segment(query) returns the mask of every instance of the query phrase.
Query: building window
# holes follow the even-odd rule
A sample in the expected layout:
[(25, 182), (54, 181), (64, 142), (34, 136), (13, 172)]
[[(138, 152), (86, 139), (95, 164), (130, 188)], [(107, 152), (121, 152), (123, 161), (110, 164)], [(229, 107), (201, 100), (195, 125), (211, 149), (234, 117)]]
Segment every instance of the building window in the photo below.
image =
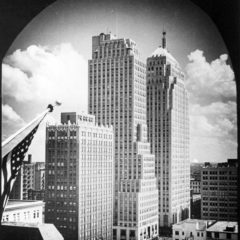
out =
[(231, 239), (231, 233), (227, 233), (227, 239)]
[(219, 232), (215, 232), (215, 234), (214, 232), (215, 238), (219, 238)]
[(175, 231), (175, 235), (179, 235), (179, 231)]

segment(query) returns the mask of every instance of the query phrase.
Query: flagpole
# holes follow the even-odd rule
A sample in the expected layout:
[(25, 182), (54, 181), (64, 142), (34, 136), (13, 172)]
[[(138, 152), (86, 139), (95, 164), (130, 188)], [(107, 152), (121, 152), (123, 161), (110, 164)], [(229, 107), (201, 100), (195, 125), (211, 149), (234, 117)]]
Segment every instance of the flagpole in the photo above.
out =
[(49, 108), (35, 118), (25, 126), (23, 127), (14, 134), (12, 135), (8, 138), (2, 142), (2, 148), (7, 144), (18, 135), (20, 134), (26, 129), (39, 119), (44, 117), (44, 115), (45, 115), (49, 112)]
[(50, 104), (48, 105), (47, 109), (35, 118), (25, 126), (23, 127), (14, 134), (9, 137), (4, 141), (2, 143), (2, 159), (8, 152), (7, 145), (14, 139), (22, 133), (34, 123), (39, 121), (39, 124), (42, 121), (49, 112), (52, 112), (55, 106), (59, 106), (61, 104), (58, 102), (57, 101), (54, 105)]
[(12, 135), (2, 142), (2, 148), (14, 138), (30, 126), (39, 119), (44, 118), (47, 113), (52, 112), (54, 106), (58, 105), (57, 104), (53, 105), (49, 104), (46, 110), (39, 115), (30, 122), (25, 126), (23, 127), (14, 134)]
[[(54, 107), (62, 104), (57, 102), (53, 105), (49, 104), (46, 110), (18, 131), (3, 142), (2, 143), (2, 148), (1, 171), (1, 196), (0, 200), (1, 204), (0, 209), (1, 209), (0, 214), (0, 226), (3, 212), (5, 207), (14, 182), (15, 182), (16, 177), (19, 172), (24, 156), (27, 152), (27, 150), (31, 143), (34, 133), (36, 132), (39, 125), (48, 113), (53, 111)], [(16, 147), (21, 143), (26, 140), (27, 139), (29, 140), (25, 141), (29, 143), (27, 147), (21, 149), (22, 156), (19, 150), (18, 154), (18, 158), (11, 161), (12, 156), (12, 152), (15, 151)], [(7, 171), (7, 165), (12, 164), (14, 163), (13, 170)], [(10, 171), (15, 171), (14, 175), (14, 176), (11, 175), (9, 179), (7, 174), (10, 174)], [(22, 157), (22, 159), (20, 162), (20, 154)], [(28, 137), (32, 134), (31, 138)], [(16, 170), (17, 167), (17, 171), (14, 170)]]

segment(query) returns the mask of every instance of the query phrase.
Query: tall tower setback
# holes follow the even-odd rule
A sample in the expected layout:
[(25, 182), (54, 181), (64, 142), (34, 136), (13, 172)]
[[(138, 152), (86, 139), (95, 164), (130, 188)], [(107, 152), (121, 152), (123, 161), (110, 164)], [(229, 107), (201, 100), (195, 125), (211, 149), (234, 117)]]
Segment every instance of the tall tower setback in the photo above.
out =
[(102, 34), (92, 37), (92, 58), (89, 62), (89, 113), (96, 115), (96, 121), (100, 124), (109, 124), (114, 126), (115, 144), (115, 170), (114, 175), (115, 179), (114, 200), (113, 235), (113, 239), (131, 240), (138, 239), (152, 239), (158, 235), (158, 195), (154, 170), (155, 166), (154, 156), (150, 152), (150, 145), (147, 141), (146, 110), (146, 75), (145, 64), (139, 59), (139, 55), (135, 42), (130, 39), (116, 39), (110, 34)]
[(162, 47), (158, 47), (147, 60), (147, 113), (148, 139), (151, 145), (151, 153), (155, 155), (155, 172), (157, 179), (159, 198), (159, 227), (167, 227), (181, 220), (188, 218), (190, 205), (190, 173), (189, 150), (189, 122), (188, 95), (184, 81), (184, 75), (176, 59), (170, 54), (166, 48), (167, 44), (166, 39), (166, 33), (164, 30), (162, 41)]

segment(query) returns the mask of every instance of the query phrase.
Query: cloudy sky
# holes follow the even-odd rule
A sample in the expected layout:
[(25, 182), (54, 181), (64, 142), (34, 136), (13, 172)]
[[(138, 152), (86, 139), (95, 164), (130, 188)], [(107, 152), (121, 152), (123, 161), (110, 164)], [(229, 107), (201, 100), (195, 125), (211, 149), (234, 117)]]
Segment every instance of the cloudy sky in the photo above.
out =
[(93, 0), (89, 1), (64, 0), (55, 2), (30, 22), (14, 41), (2, 63), (2, 130), (4, 139), (24, 125), (45, 109), (48, 104), (56, 100), (62, 101), (63, 105), (54, 111), (41, 126), (33, 141), (30, 151), (35, 161), (44, 161), (45, 149), (45, 126), (47, 121), (51, 122), (59, 121), (61, 111), (87, 111), (87, 62), (91, 57), (91, 36), (110, 31), (120, 37), (131, 38), (136, 41), (144, 61), (161, 43), (162, 28), (167, 30), (167, 48), (179, 62), (185, 72), (186, 84), (190, 97), (190, 157), (192, 162), (223, 161), (237, 156), (236, 94), (233, 72), (230, 63), (227, 50), (217, 30), (209, 18), (197, 7), (185, 0), (161, 0), (157, 4), (152, 1), (110, 1), (106, 0), (102, 1)]

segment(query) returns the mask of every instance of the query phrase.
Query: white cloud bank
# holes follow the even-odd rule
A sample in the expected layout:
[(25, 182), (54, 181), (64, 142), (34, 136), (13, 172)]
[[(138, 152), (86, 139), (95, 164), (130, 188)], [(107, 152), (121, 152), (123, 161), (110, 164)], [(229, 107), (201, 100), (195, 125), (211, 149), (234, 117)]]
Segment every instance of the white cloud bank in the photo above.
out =
[[(45, 157), (45, 128), (46, 122), (54, 123), (58, 122), (60, 112), (69, 111), (77, 111), (75, 112), (87, 111), (88, 91), (88, 71), (87, 62), (69, 43), (65, 43), (52, 47), (46, 47), (33, 45), (24, 50), (17, 50), (12, 54), (4, 58), (2, 66), (2, 90), (4, 103), (3, 110), (3, 133), (5, 137), (10, 135), (20, 128), (15, 122), (20, 122), (25, 124), (24, 120), (27, 122), (35, 117), (39, 113), (44, 110), (44, 107), (56, 100), (62, 102), (62, 106), (58, 108), (42, 122), (38, 131), (34, 138), (28, 153), (33, 153), (33, 161), (44, 161)], [(20, 115), (21, 113), (22, 118), (13, 110), (15, 108)]]
[(23, 124), (24, 122), (24, 120), (14, 111), (12, 107), (6, 104), (4, 105), (3, 103), (2, 108), (2, 115), (3, 121), (10, 121), (16, 123), (14, 124), (18, 123)]
[(87, 63), (80, 54), (76, 52), (70, 44), (61, 44), (52, 48), (32, 45), (25, 50), (16, 50), (13, 54), (6, 57), (3, 64), (3, 78), (2, 83), (3, 95), (14, 98), (17, 102), (24, 102), (31, 101), (49, 103), (58, 100), (63, 102), (63, 107), (66, 109), (70, 108), (75, 110), (80, 110), (81, 107), (86, 109), (87, 103)]
[(196, 103), (204, 104), (208, 104), (212, 102), (221, 101), (233, 100), (236, 96), (236, 86), (234, 82), (234, 74), (231, 68), (227, 63), (228, 56), (225, 53), (218, 58), (210, 63), (206, 61), (206, 59), (203, 54), (203, 51), (199, 50), (196, 50), (188, 55), (190, 62), (186, 67), (187, 79), (187, 84), (189, 92), (190, 92), (191, 102)]
[(190, 97), (190, 128), (191, 150), (190, 154), (192, 159), (196, 158), (202, 161), (226, 161), (227, 158), (236, 157), (237, 153), (237, 126), (236, 103), (236, 85), (234, 81), (234, 74), (231, 68), (227, 63), (228, 56), (224, 54), (210, 63), (206, 61), (202, 51), (196, 50), (188, 56), (190, 62), (186, 67), (186, 82)]

